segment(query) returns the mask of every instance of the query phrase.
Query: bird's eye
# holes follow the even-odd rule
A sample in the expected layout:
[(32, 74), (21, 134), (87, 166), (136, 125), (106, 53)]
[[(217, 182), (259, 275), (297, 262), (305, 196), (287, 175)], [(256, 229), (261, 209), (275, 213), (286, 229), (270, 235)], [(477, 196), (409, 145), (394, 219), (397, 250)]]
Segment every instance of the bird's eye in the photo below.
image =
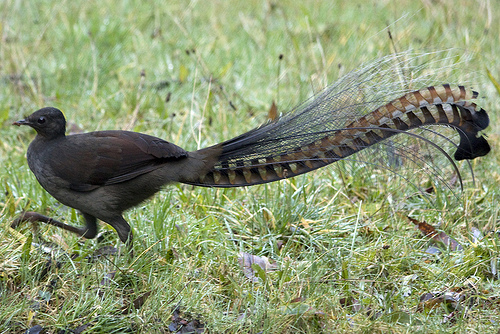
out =
[(40, 124), (46, 123), (44, 122), (46, 121), (45, 117), (41, 116), (43, 117), (41, 117), (36, 121)]

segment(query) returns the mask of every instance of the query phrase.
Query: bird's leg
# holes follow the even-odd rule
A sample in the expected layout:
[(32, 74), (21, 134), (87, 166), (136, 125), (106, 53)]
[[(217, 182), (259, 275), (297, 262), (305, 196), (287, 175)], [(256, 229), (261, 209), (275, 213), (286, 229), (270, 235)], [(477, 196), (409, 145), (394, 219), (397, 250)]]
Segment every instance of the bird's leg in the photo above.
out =
[(90, 239), (95, 238), (97, 231), (97, 227), (96, 218), (87, 214), (83, 214), (86, 222), (86, 227), (77, 227), (66, 224), (46, 216), (40, 214), (36, 212), (28, 211), (29, 212), (24, 212), (18, 217), (14, 221), (11, 225), (12, 228), (16, 228), (20, 223), (24, 221), (35, 222), (41, 222), (62, 228), (63, 229), (75, 233), (80, 236)]
[(121, 241), (127, 245), (130, 253), (133, 257), (132, 247), (133, 249), (133, 233), (130, 226), (124, 218), (120, 215), (121, 216), (115, 216), (105, 219), (99, 218), (104, 221), (113, 227), (116, 231)]

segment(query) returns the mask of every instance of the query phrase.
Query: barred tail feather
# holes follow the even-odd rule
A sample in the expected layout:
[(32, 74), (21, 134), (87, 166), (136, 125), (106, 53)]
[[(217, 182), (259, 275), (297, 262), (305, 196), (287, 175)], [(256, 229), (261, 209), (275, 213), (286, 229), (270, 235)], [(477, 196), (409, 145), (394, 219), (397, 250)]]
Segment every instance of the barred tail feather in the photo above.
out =
[[(487, 113), (469, 100), (477, 98), (477, 93), (462, 86), (451, 86), (446, 84), (441, 86), (430, 87), (408, 93), (356, 119), (342, 128), (310, 131), (306, 128), (297, 133), (295, 127), (290, 127), (292, 133), (288, 137), (282, 129), (286, 129), (288, 118), (282, 118), (218, 145), (222, 150), (218, 160), (210, 171), (195, 181), (185, 182), (193, 185), (219, 187), (238, 187), (271, 182), (305, 173), (345, 158), (401, 132), (429, 125), (442, 124), (456, 128), (460, 135), (460, 143), (455, 154), (457, 160), (470, 159), (487, 154), (490, 148), (485, 138), (477, 133), (486, 128), (489, 122)], [(318, 115), (318, 110), (305, 108), (303, 112)], [(322, 109), (319, 114), (328, 112)]]

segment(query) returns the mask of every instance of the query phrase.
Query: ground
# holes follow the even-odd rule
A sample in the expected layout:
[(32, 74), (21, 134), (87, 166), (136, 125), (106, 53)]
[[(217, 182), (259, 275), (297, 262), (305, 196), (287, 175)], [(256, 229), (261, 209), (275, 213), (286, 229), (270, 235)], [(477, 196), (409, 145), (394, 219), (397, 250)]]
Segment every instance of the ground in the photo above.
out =
[[(151, 1), (23, 2), (7, 0), (0, 3), (0, 147), (2, 196), (0, 200), (0, 333), (46, 332), (51, 333), (179, 333), (196, 332), (225, 333), (444, 332), (467, 333), (496, 333), (500, 322), (499, 247), (499, 130), (497, 113), (500, 102), (499, 34), (500, 7), (496, 1), (360, 1), (202, 1), (180, 2)], [(9, 225), (22, 210), (34, 210), (74, 224), (84, 223), (76, 211), (61, 205), (41, 188), (27, 166), (25, 152), (35, 133), (29, 129), (10, 126), (13, 122), (46, 105), (61, 108), (68, 119), (70, 132), (123, 129), (149, 133), (191, 150), (226, 140), (266, 122), (274, 101), (279, 113), (284, 113), (366, 62), (397, 52), (432, 52), (449, 49), (456, 58), (455, 67), (440, 76), (472, 87), (480, 93), (477, 103), (490, 114), (491, 125), (484, 131), (493, 149), (491, 153), (470, 163), (458, 163), (463, 181), (463, 191), (448, 161), (438, 154), (429, 162), (444, 174), (420, 172), (403, 165), (400, 173), (370, 166), (369, 155), (360, 155), (359, 162), (334, 166), (288, 180), (248, 188), (214, 189), (172, 184), (149, 201), (125, 214), (135, 233), (135, 255), (131, 259), (112, 228), (102, 223), (99, 238), (87, 241), (51, 226), (25, 224), (14, 230)], [(421, 230), (436, 227), (436, 233), (424, 235)]]

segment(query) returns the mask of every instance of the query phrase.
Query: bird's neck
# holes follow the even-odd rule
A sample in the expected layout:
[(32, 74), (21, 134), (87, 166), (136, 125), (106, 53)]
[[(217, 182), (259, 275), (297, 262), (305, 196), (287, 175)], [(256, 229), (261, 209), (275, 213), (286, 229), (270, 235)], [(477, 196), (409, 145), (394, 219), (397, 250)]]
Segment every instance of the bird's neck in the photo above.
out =
[(43, 133), (37, 133), (35, 140), (42, 142), (46, 142), (56, 140), (60, 140), (65, 138), (66, 137), (64, 133), (53, 133), (49, 134)]

